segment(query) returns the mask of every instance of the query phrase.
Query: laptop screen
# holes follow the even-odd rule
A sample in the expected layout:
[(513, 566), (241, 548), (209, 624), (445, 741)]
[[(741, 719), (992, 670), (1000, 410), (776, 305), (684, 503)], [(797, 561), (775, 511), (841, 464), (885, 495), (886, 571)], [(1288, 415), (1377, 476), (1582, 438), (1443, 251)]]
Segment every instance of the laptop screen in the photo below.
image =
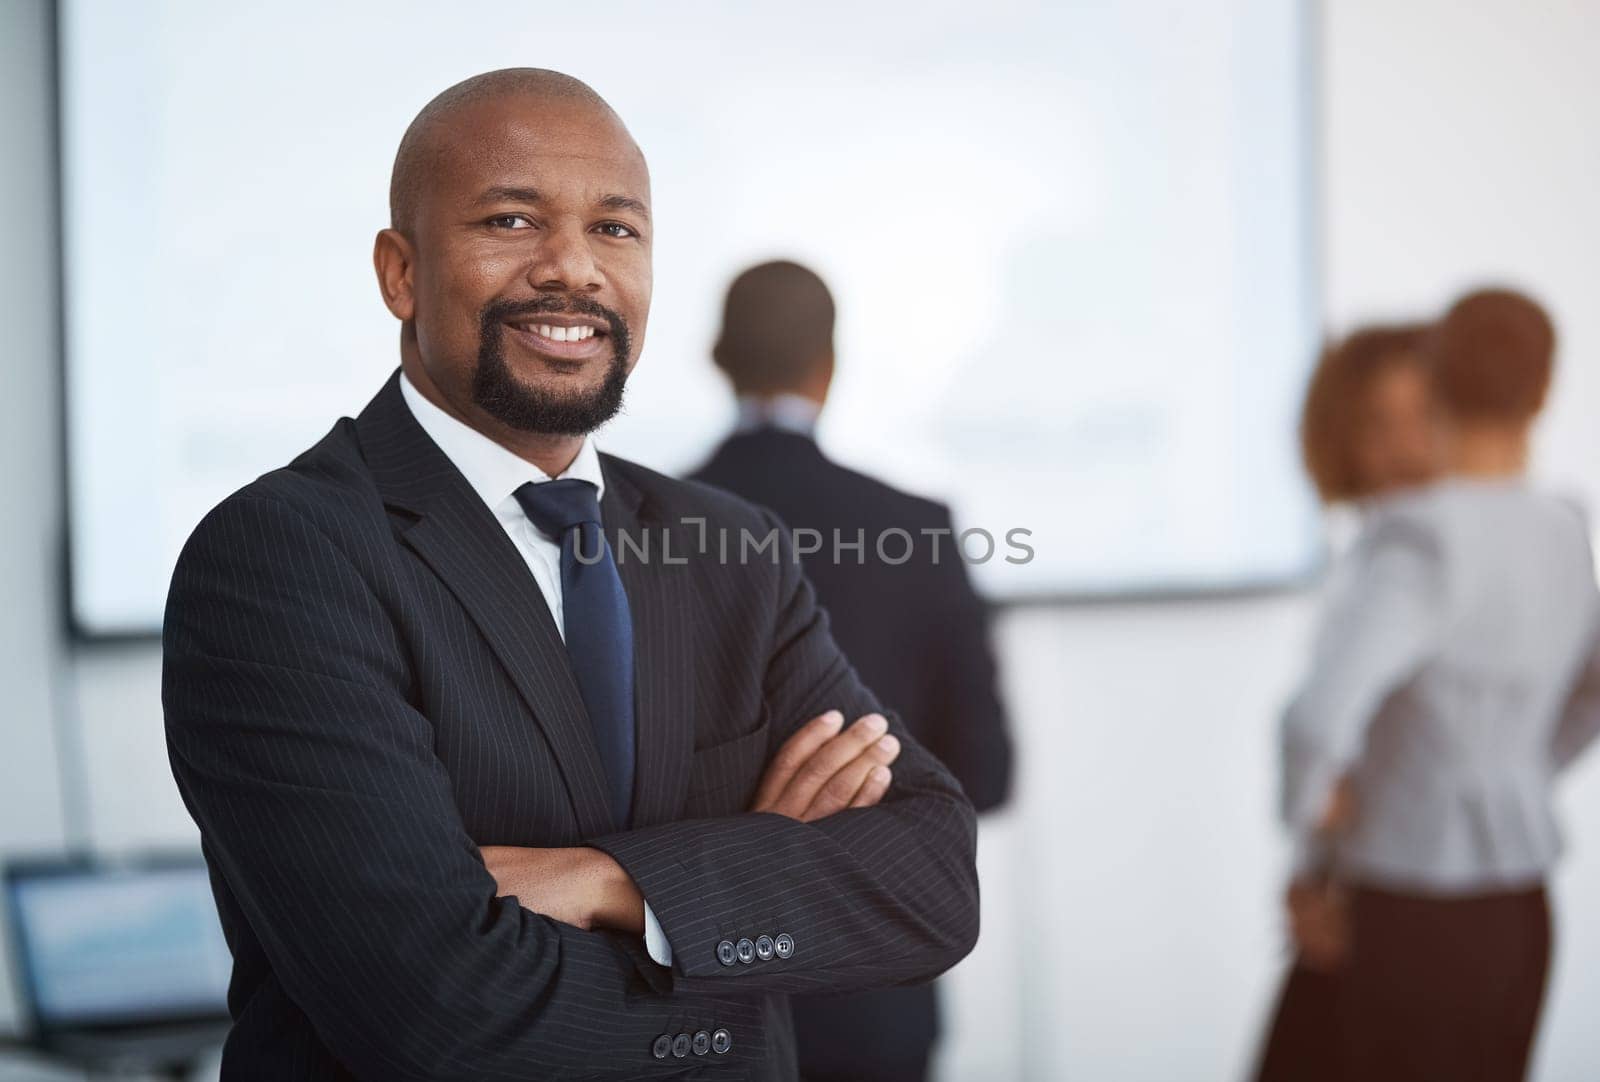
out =
[(204, 865), (192, 864), (133, 867), (62, 867), (8, 875), (14, 937), (24, 965), (35, 1017), (42, 1027), (137, 1022), (225, 1015), (231, 957), (220, 928)]

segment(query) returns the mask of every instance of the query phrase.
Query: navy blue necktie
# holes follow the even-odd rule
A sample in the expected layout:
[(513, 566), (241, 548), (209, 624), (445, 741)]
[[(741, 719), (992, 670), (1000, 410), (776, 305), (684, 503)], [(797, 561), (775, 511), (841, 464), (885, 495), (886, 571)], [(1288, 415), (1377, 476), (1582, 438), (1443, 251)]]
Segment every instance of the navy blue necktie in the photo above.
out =
[(605, 770), (614, 820), (620, 829), (629, 821), (635, 765), (635, 731), (633, 639), (630, 608), (612, 554), (601, 530), (597, 486), (584, 480), (565, 479), (521, 485), (514, 494), (535, 526), (560, 543), (564, 641)]

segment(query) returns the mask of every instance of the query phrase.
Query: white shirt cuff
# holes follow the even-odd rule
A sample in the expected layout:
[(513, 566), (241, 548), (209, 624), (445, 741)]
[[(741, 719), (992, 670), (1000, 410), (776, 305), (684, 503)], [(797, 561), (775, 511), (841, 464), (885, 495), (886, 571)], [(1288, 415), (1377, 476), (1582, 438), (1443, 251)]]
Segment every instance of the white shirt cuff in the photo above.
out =
[(663, 930), (648, 902), (644, 902), (644, 937), (647, 952), (652, 959), (660, 965), (670, 967), (672, 963), (672, 950)]

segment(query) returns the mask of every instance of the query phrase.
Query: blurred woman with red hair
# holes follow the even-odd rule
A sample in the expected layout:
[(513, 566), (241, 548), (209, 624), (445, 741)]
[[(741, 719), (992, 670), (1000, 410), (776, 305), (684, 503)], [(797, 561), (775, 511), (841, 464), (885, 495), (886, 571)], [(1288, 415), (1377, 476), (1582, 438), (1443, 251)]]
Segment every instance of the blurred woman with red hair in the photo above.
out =
[[(1303, 464), (1330, 517), (1337, 550), (1348, 546), (1348, 536), (1367, 510), (1387, 498), (1432, 480), (1438, 468), (1428, 372), (1422, 351), (1428, 327), (1421, 323), (1361, 327), (1325, 348), (1311, 377), (1301, 414), (1300, 437)], [(1335, 1082), (1343, 1078), (1338, 1023), (1341, 976), (1348, 939), (1342, 890), (1323, 860), (1304, 860), (1288, 890), (1287, 905), (1295, 950), (1258, 1070), (1258, 1082)], [(1322, 828), (1329, 833), (1350, 813), (1347, 786), (1329, 804)], [(1342, 561), (1338, 561), (1329, 593), (1337, 597)]]
[(1429, 379), (1421, 352), (1427, 330), (1423, 324), (1403, 324), (1363, 327), (1325, 350), (1312, 376), (1303, 408), (1300, 432), (1303, 462), (1325, 505), (1361, 504), (1431, 480), (1437, 467), (1430, 420)]

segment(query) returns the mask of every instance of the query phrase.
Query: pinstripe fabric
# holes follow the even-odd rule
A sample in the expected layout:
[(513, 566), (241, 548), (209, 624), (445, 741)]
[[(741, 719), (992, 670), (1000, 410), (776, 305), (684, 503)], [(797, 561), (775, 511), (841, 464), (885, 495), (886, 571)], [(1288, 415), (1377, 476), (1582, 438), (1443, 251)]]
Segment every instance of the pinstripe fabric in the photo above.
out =
[[(773, 530), (772, 516), (729, 496), (607, 457), (603, 512), (635, 619), (638, 761), (632, 822), (612, 822), (598, 756), (560, 637), (524, 564), (492, 514), (413, 421), (392, 379), (356, 421), (343, 420), (312, 450), (221, 503), (194, 532), (180, 559), (167, 606), (163, 692), (173, 773), (200, 830), (235, 964), (224, 1078), (513, 1079), (794, 1078), (793, 1042), (784, 992), (867, 987), (929, 979), (968, 952), (978, 932), (973, 813), (953, 780), (891, 719), (905, 746), (884, 803), (809, 825), (743, 812), (770, 755), (795, 727), (830, 706), (853, 716), (877, 707), (838, 652), (793, 560), (760, 556), (726, 564), (696, 551), (702, 531)], [(673, 969), (655, 966), (636, 937), (576, 930), (497, 899), (477, 845), (595, 845), (613, 854), (642, 887), (674, 947)], [(732, 1033), (731, 1052), (657, 1061), (649, 1051), (656, 1036), (722, 1028)], [(719, 941), (783, 932), (796, 944), (791, 957), (725, 967), (715, 957)]]

